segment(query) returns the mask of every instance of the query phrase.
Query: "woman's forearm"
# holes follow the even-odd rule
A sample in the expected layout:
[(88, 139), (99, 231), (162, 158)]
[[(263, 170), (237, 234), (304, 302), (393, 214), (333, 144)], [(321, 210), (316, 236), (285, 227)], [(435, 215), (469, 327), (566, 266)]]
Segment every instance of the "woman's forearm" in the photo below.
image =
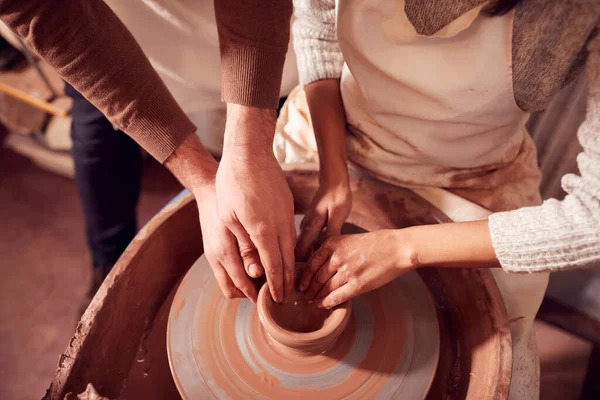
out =
[(346, 150), (345, 143), (346, 121), (340, 90), (340, 79), (328, 79), (314, 82), (304, 86), (312, 124), (317, 144), (320, 164), (320, 179), (322, 183), (338, 183), (342, 181), (347, 183), (348, 176)]
[(412, 227), (395, 231), (398, 237), (398, 241), (401, 246), (407, 248), (410, 254), (410, 262), (417, 267), (425, 267), (429, 266), (459, 268), (488, 268), (501, 267), (493, 248), (487, 220), (478, 221), (419, 226)]

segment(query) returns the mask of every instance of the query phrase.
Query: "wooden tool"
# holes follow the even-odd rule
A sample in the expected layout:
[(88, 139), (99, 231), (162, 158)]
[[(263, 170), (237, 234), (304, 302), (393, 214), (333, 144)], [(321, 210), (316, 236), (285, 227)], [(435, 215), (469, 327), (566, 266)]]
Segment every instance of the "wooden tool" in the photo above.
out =
[(61, 108), (56, 106), (56, 105), (40, 99), (25, 92), (0, 82), (0, 91), (5, 93), (10, 96), (15, 98), (52, 115), (63, 117), (67, 117), (69, 113), (68, 109)]

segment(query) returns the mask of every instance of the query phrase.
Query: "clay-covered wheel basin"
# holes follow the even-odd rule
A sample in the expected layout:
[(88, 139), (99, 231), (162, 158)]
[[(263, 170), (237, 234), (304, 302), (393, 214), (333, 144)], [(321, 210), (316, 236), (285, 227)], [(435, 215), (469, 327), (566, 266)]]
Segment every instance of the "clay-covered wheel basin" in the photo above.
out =
[[(195, 201), (189, 193), (175, 199), (150, 221), (137, 235), (102, 286), (79, 323), (66, 351), (60, 358), (58, 368), (45, 398), (52, 399), (76, 398), (76, 394), (84, 391), (87, 384), (92, 383), (99, 393), (110, 398), (147, 399), (164, 399), (179, 398), (169, 367), (166, 348), (166, 331), (169, 312), (178, 283), (202, 253), (202, 243)], [(418, 271), (434, 298), (441, 338), (439, 360), (435, 377), (427, 399), (507, 399), (512, 364), (511, 341), (506, 312), (499, 292), (490, 271), (470, 269), (442, 269), (431, 268)], [(353, 210), (347, 222), (366, 230), (370, 230), (447, 222), (446, 216), (411, 191), (391, 186), (354, 173), (351, 180), (353, 195)], [(294, 195), (297, 213), (303, 213), (319, 185), (315, 169), (288, 169), (288, 181)]]

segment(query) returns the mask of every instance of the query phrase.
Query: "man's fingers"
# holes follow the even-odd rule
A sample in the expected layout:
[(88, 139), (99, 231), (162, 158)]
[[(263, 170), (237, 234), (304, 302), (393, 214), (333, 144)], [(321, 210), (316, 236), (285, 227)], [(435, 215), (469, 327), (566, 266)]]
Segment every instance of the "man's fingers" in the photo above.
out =
[(310, 255), (309, 253), (313, 245), (318, 238), (326, 222), (326, 218), (323, 213), (309, 212), (304, 218), (301, 224), (301, 232), (297, 242), (295, 251), (296, 257), (300, 260), (306, 259)]
[(280, 303), (283, 301), (284, 287), (283, 270), (283, 266), (278, 237), (269, 232), (264, 231), (254, 237), (251, 236), (252, 242), (256, 245), (261, 263), (263, 266), (272, 297), (275, 302)]
[(258, 250), (254, 246), (250, 246), (240, 245), (240, 255), (242, 259), (245, 271), (246, 271), (247, 275), (253, 278), (258, 278), (263, 275), (264, 271), (260, 261)]
[(227, 227), (236, 238), (238, 243), (239, 253), (243, 261), (244, 269), (249, 276), (253, 278), (258, 278), (265, 272), (261, 262), (258, 251), (247, 232), (239, 221), (227, 224)]
[(329, 309), (343, 303), (358, 294), (354, 292), (353, 285), (347, 283), (342, 286), (329, 293), (326, 297), (321, 300), (317, 301), (317, 306), (321, 308)]
[(296, 241), (294, 224), (291, 222), (286, 234), (279, 237), (279, 242), (283, 265), (283, 285), (284, 293), (283, 302), (286, 304), (294, 288), (295, 259), (294, 252), (294, 246)]
[(248, 298), (255, 303), (257, 298), (257, 291), (256, 287), (244, 269), (241, 258), (237, 252), (237, 251), (229, 254), (222, 262), (222, 264), (234, 285)]
[[(283, 265), (278, 238), (274, 229), (264, 228), (255, 234), (249, 235), (242, 225), (239, 221), (227, 223), (228, 228), (234, 234), (238, 242), (242, 242), (246, 258), (250, 259), (248, 266), (249, 270), (252, 263), (258, 263), (258, 273), (265, 273), (271, 294), (275, 302), (279, 302), (283, 301)], [(258, 259), (250, 252), (248, 242), (255, 248), (258, 255)], [(252, 272), (248, 270), (248, 276)]]
[(336, 274), (337, 270), (335, 266), (330, 262), (325, 262), (321, 267), (315, 274), (311, 281), (310, 285), (306, 293), (306, 299), (313, 300), (321, 290)]
[(238, 243), (239, 251), (246, 273), (253, 278), (257, 278), (263, 275), (264, 271), (260, 261), (258, 251), (255, 246), (251, 241), (249, 236), (245, 230), (241, 229), (236, 236)]
[(306, 264), (303, 269), (302, 276), (300, 280), (299, 289), (301, 291), (305, 291), (309, 286), (315, 274), (321, 267), (329, 258), (330, 254), (329, 250), (325, 247), (321, 247), (315, 252)]
[(210, 264), (214, 275), (221, 290), (224, 296), (229, 299), (236, 298), (241, 298), (245, 296), (233, 283), (221, 264), (216, 262), (211, 262)]

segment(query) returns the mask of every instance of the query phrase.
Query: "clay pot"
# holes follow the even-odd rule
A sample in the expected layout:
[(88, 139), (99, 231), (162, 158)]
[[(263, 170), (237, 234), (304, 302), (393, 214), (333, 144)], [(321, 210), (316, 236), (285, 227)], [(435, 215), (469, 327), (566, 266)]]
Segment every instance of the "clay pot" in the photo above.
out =
[(257, 304), (257, 309), (262, 326), (273, 341), (275, 346), (286, 352), (320, 354), (328, 350), (332, 346), (348, 324), (351, 314), (351, 301), (346, 302), (330, 310), (321, 309), (317, 308), (315, 303), (304, 300), (302, 293), (295, 292), (290, 298), (286, 304), (278, 304), (273, 301), (267, 284), (264, 284), (259, 292)]

